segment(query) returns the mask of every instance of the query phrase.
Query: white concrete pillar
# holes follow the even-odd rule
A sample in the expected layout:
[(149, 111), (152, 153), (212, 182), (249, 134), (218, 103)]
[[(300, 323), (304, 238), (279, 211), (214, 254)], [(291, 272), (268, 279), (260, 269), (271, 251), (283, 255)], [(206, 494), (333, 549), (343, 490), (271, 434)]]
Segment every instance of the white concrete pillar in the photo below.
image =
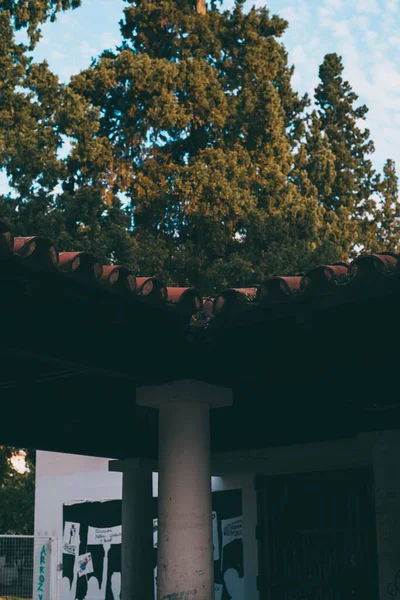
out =
[(376, 435), (373, 451), (374, 480), (377, 527), (377, 539), (379, 574), (379, 600), (386, 600), (392, 596), (400, 596), (400, 431), (386, 431)]
[(213, 598), (213, 555), (212, 532), (211, 483), (209, 406), (205, 403), (172, 403), (160, 407), (159, 414), (159, 486), (158, 509), (158, 596), (160, 600), (171, 594), (179, 598), (202, 600), (209, 600)]
[(231, 404), (231, 390), (189, 380), (150, 388), (138, 388), (137, 393), (137, 403), (159, 408), (159, 443), (158, 552), (157, 569), (158, 587), (157, 600), (213, 600), (214, 594), (211, 493), (210, 436), (209, 414), (211, 406), (226, 406)]
[(151, 464), (142, 459), (132, 459), (125, 461), (111, 461), (110, 470), (123, 472), (122, 516), (121, 575), (121, 600), (154, 600), (153, 533), (152, 472)]

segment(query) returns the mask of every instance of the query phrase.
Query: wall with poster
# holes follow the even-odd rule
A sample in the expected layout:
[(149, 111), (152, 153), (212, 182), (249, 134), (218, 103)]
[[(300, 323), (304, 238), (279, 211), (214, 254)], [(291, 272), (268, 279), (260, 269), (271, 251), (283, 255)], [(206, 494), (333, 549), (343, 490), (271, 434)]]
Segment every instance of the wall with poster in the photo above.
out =
[(64, 504), (63, 511), (62, 568), (61, 600), (119, 600), (121, 589), (121, 500), (112, 500), (101, 502), (93, 502), (87, 501)]
[[(62, 573), (61, 600), (119, 600), (121, 589), (121, 500), (112, 501), (67, 503), (63, 506)], [(215, 600), (245, 600), (244, 579), (242, 497), (241, 490), (213, 492), (213, 534), (214, 554)], [(154, 498), (153, 541), (153, 565), (155, 576), (155, 598), (157, 583), (157, 498)]]
[(63, 504), (81, 499), (100, 500), (122, 498), (122, 474), (108, 471), (109, 459), (41, 451), (37, 451), (36, 462), (35, 517), (35, 535), (53, 537), (61, 539), (63, 532)]
[[(254, 482), (254, 475), (250, 474), (245, 475), (240, 474), (224, 477), (213, 477), (212, 481), (213, 493), (234, 490), (241, 490), (242, 522), (243, 573), (244, 575), (242, 582), (237, 582), (237, 587), (244, 586), (244, 594), (243, 598), (247, 600), (259, 600), (259, 595), (257, 587), (258, 567), (258, 544), (256, 538), (257, 512), (257, 499)], [(230, 571), (228, 575), (236, 580), (238, 576)], [(229, 528), (225, 533), (225, 541), (229, 533)], [(215, 577), (216, 582), (218, 574), (216, 572)], [(232, 600), (237, 600), (233, 595)], [(221, 566), (224, 568), (223, 561)], [(225, 600), (227, 596), (221, 599)]]
[[(215, 600), (245, 600), (245, 588), (243, 540), (243, 525), (242, 494), (241, 490), (228, 490), (226, 491), (213, 492), (212, 498), (214, 564)], [(156, 517), (153, 521), (153, 539), (154, 547), (157, 548), (157, 521)], [(157, 569), (155, 567), (155, 599), (156, 593)], [(157, 509), (155, 498), (155, 514)]]
[[(63, 549), (65, 522), (75, 523), (74, 519), (64, 518), (64, 508), (86, 503), (80, 499), (100, 502), (106, 499), (120, 500), (122, 496), (122, 474), (108, 471), (108, 459), (39, 451), (37, 455), (36, 470), (35, 535), (52, 536), (60, 540), (58, 564), (64, 564)], [(257, 549), (255, 530), (257, 516), (254, 477), (250, 475), (233, 476), (212, 478), (213, 491), (241, 491), (242, 512), (218, 514), (216, 507), (220, 546), (220, 554), (223, 544), (222, 521), (243, 515), (242, 542), (244, 581), (238, 583), (244, 586), (246, 600), (258, 600), (256, 580), (258, 570)], [(102, 576), (100, 572), (104, 566), (104, 551), (91, 545), (87, 549), (83, 544), (77, 554), (71, 555), (67, 560), (70, 564), (74, 555), (76, 560), (88, 560), (87, 553), (93, 554), (85, 569), (89, 580), (95, 577), (99, 581)], [(215, 560), (217, 582), (224, 584), (224, 562)], [(107, 570), (114, 569), (113, 562), (116, 549), (114, 544), (109, 550)], [(88, 523), (88, 526), (108, 527), (122, 524), (114, 519), (114, 522)], [(65, 591), (60, 600), (69, 600), (68, 588), (65, 580), (61, 576), (59, 582)], [(156, 472), (153, 476), (153, 497), (158, 495), (158, 478)], [(69, 591), (71, 595), (74, 569), (66, 565), (71, 586)], [(113, 577), (114, 592), (118, 590), (118, 574)], [(232, 553), (227, 548), (225, 556), (239, 554), (240, 549)], [(108, 600), (112, 593), (110, 580), (108, 584)], [(241, 578), (230, 571), (226, 577)], [(85, 576), (76, 574), (75, 581)], [(87, 573), (93, 567), (95, 575)], [(154, 565), (156, 565), (156, 548), (154, 554)], [(228, 600), (226, 593), (220, 600)], [(236, 543), (233, 547), (239, 548), (240, 544)], [(86, 585), (80, 583), (82, 590)], [(220, 587), (216, 593), (222, 593)], [(79, 566), (77, 561), (75, 569)]]
[(55, 548), (52, 540), (44, 538), (34, 538), (33, 543), (34, 562), (33, 577), (33, 600), (52, 600), (52, 593), (55, 589), (56, 571), (54, 561), (54, 554)]

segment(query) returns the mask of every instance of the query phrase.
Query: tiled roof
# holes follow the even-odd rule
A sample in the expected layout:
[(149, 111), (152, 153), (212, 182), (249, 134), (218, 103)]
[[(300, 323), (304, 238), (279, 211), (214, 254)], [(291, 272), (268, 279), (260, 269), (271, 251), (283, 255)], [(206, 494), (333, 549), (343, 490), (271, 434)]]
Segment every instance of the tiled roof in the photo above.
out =
[(212, 298), (202, 298), (198, 289), (186, 287), (168, 287), (156, 277), (137, 277), (129, 268), (119, 265), (101, 265), (95, 256), (87, 252), (60, 252), (52, 240), (40, 236), (14, 237), (6, 222), (0, 219), (0, 277), (6, 268), (8, 275), (20, 266), (39, 273), (55, 273), (89, 287), (101, 288), (111, 293), (127, 297), (134, 296), (144, 302), (175, 309), (188, 316), (189, 320), (199, 326), (207, 325), (217, 316), (219, 320), (253, 311), (265, 313), (277, 307), (298, 306), (307, 303), (339, 304), (348, 301), (354, 294), (367, 289), (384, 289), (387, 282), (399, 282), (400, 268), (400, 258), (394, 253), (384, 253), (358, 256), (351, 264), (341, 263), (317, 266), (306, 273), (289, 276), (274, 277), (248, 288), (233, 288), (222, 290)]
[[(15, 239), (6, 223), (0, 220), (0, 393), (3, 416), (0, 432), (2, 443), (59, 451), (119, 457), (154, 456), (157, 448), (157, 414), (151, 409), (135, 405), (135, 388), (188, 378), (233, 388), (234, 406), (211, 412), (212, 451), (252, 448), (353, 436), (359, 432), (400, 426), (400, 408), (393, 408), (393, 384), (398, 368), (397, 342), (400, 331), (400, 256), (386, 253), (359, 257), (350, 264), (320, 265), (305, 274), (272, 278), (258, 285), (223, 290), (212, 298), (204, 298), (193, 288), (169, 288), (156, 278), (139, 276), (122, 266), (102, 266), (93, 254), (82, 252), (58, 252), (53, 241), (36, 236)], [(19, 419), (14, 417), (17, 397)]]

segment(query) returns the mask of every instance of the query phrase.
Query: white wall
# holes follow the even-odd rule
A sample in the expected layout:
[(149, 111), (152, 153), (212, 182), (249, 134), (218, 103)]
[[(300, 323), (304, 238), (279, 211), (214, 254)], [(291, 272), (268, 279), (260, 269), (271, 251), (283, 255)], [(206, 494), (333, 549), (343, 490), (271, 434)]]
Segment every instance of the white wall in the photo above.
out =
[[(289, 447), (271, 448), (213, 457), (213, 473), (229, 473), (231, 474), (212, 478), (212, 491), (241, 489), (243, 505), (244, 569), (246, 600), (258, 600), (257, 584), (258, 564), (256, 533), (257, 511), (253, 472), (267, 475), (346, 468), (357, 466), (372, 464), (372, 452), (373, 440), (370, 435), (362, 435), (345, 440)], [(36, 482), (35, 534), (62, 538), (62, 511), (63, 503), (79, 500), (93, 500), (122, 499), (122, 474), (118, 472), (110, 472), (108, 459), (44, 452), (37, 452)], [(157, 496), (158, 478), (156, 472), (153, 477), (153, 494)], [(241, 470), (242, 474), (234, 473)]]
[[(61, 539), (63, 534), (62, 528), (63, 518), (62, 512), (63, 504), (80, 500), (122, 499), (122, 473), (108, 471), (109, 460), (100, 458), (50, 452), (38, 451), (36, 461), (35, 535), (55, 537)], [(242, 489), (243, 517), (244, 571), (246, 600), (258, 600), (256, 580), (258, 570), (257, 545), (255, 536), (257, 513), (253, 475), (230, 475), (226, 477), (212, 477), (212, 491)], [(153, 495), (158, 496), (158, 473), (153, 474)]]
[[(254, 475), (250, 474), (230, 474), (230, 475), (218, 477), (212, 477), (212, 491), (242, 490), (243, 520), (243, 551), (245, 596), (246, 600), (258, 600), (257, 582), (258, 568), (258, 550), (256, 536), (257, 512), (257, 502), (256, 493), (254, 485)], [(155, 472), (153, 482), (153, 493), (157, 497), (158, 483), (158, 476)]]
[(62, 529), (63, 519), (62, 512), (64, 503), (79, 500), (95, 500), (122, 499), (122, 474), (108, 471), (108, 459), (50, 452), (38, 451), (36, 458), (36, 486), (35, 509), (35, 534), (37, 535), (61, 538), (63, 533)]
[(241, 489), (242, 493), (243, 519), (243, 559), (245, 595), (246, 600), (258, 600), (257, 582), (258, 568), (258, 552), (256, 536), (257, 512), (257, 502), (256, 493), (254, 485), (254, 475), (247, 474), (245, 475), (231, 475), (227, 477), (212, 477), (212, 487), (213, 491), (219, 491)]

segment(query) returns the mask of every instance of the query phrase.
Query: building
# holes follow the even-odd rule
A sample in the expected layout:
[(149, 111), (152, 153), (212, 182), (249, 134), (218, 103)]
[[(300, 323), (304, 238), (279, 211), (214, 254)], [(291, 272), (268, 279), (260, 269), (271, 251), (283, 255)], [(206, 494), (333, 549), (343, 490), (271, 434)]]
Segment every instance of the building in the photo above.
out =
[[(42, 451), (38, 451), (36, 460), (35, 534), (41, 538), (49, 536), (58, 540), (58, 563), (62, 569), (63, 555), (63, 506), (77, 504), (87, 501), (95, 503), (110, 500), (122, 500), (122, 473), (109, 471), (109, 459)], [(244, 580), (244, 598), (254, 599), (258, 598), (257, 581), (256, 499), (253, 476), (246, 474), (228, 474), (223, 477), (217, 476), (212, 477), (212, 488), (214, 492), (233, 490), (240, 490), (243, 509), (243, 546), (247, 549), (243, 554), (243, 573), (239, 574)], [(157, 473), (153, 473), (153, 496), (158, 497), (158, 480)], [(59, 579), (59, 600), (64, 600), (62, 593), (62, 579)]]
[[(385, 431), (336, 441), (271, 448), (227, 458), (215, 456), (215, 471), (222, 471), (212, 479), (212, 490), (241, 490), (243, 507), (243, 571), (245, 595), (242, 599), (251, 600), (305, 597), (310, 598), (378, 598), (379, 580), (381, 584), (381, 598), (391, 590), (398, 593), (399, 581), (396, 577), (399, 554), (398, 530), (400, 518), (400, 494), (395, 456), (400, 456), (400, 431)], [(35, 534), (63, 538), (62, 504), (85, 500), (122, 499), (122, 477), (120, 473), (110, 471), (107, 459), (43, 452), (38, 452), (35, 521)], [(157, 495), (157, 478), (153, 475), (153, 495)]]
[[(257, 478), (257, 494), (254, 490), (258, 551), (258, 582), (261, 598), (291, 600), (307, 593), (313, 598), (354, 597), (365, 586), (363, 598), (374, 593), (376, 556), (378, 561), (380, 599), (398, 593), (399, 536), (397, 459), (400, 416), (395, 384), (398, 362), (400, 259), (389, 253), (358, 257), (352, 264), (321, 265), (302, 276), (277, 277), (252, 288), (223, 290), (210, 300), (194, 289), (168, 288), (154, 278), (138, 278), (121, 266), (102, 267), (90, 253), (58, 253), (51, 241), (37, 237), (15, 238), (3, 222), (0, 229), (0, 296), (3, 318), (1, 326), (1, 388), (4, 409), (0, 435), (6, 444), (117, 459), (111, 468), (122, 472), (122, 598), (149, 600), (154, 596), (153, 547), (152, 472), (159, 472), (158, 599), (210, 600), (214, 587), (211, 476)], [(13, 399), (17, 390), (23, 418), (15, 420)], [(329, 541), (332, 553), (323, 555), (322, 541)], [(342, 517), (342, 524), (325, 516), (332, 513)], [(242, 519), (250, 508), (244, 501)], [(269, 479), (281, 473), (284, 478)]]

